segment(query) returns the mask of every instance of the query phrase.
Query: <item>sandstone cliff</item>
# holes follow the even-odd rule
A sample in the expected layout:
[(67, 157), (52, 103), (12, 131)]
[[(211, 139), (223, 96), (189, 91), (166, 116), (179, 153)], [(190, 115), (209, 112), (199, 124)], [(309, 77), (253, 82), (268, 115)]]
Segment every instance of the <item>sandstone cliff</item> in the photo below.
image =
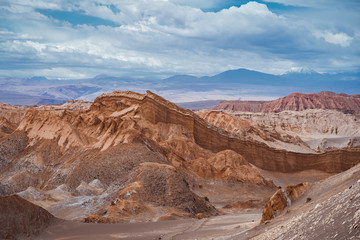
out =
[[(294, 134), (290, 134), (284, 131), (279, 131), (276, 127), (275, 123), (267, 125), (255, 119), (251, 118), (256, 114), (254, 113), (244, 113), (239, 117), (240, 113), (232, 115), (221, 111), (201, 111), (196, 113), (210, 123), (214, 125), (243, 140), (247, 141), (258, 142), (263, 143), (272, 148), (292, 151), (306, 153), (314, 153), (315, 151), (309, 148), (309, 146), (305, 143), (298, 137)], [(245, 120), (245, 116), (250, 116), (248, 117)]]

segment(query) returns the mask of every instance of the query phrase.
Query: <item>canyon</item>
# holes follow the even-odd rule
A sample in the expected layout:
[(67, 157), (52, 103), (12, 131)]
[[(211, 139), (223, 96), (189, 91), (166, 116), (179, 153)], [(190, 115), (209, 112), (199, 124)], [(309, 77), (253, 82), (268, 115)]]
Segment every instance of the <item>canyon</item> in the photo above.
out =
[[(316, 196), (316, 191), (337, 199), (343, 194), (353, 196), (353, 202), (358, 204), (360, 150), (358, 138), (360, 132), (357, 97), (320, 92), (319, 103), (324, 95), (336, 99), (321, 107), (327, 109), (308, 109), (306, 101), (276, 100), (270, 103), (243, 104), (239, 108), (192, 111), (181, 107), (149, 91), (144, 94), (127, 91), (117, 91), (98, 96), (93, 102), (71, 101), (61, 105), (43, 105), (31, 107), (0, 105), (0, 205), (11, 204), (14, 215), (18, 204), (29, 204), (28, 209), (42, 213), (34, 220), (29, 212), (25, 228), (0, 229), (1, 238), (24, 238), (53, 239), (49, 234), (53, 232), (64, 237), (57, 229), (66, 228), (68, 232), (75, 231), (74, 226), (83, 229), (82, 236), (86, 235), (87, 227), (97, 223), (105, 226), (111, 222), (123, 230), (124, 224), (135, 224), (140, 230), (152, 226), (158, 230), (138, 238), (145, 239), (150, 236), (162, 236), (166, 239), (191, 239), (196, 237), (206, 239), (217, 234), (225, 239), (269, 238), (264, 229), (272, 225), (274, 230), (285, 221), (290, 225), (295, 221), (288, 217), (300, 209), (310, 210), (309, 206), (317, 203), (330, 208), (326, 198)], [(352, 214), (351, 223), (356, 225), (358, 210), (354, 205), (344, 205)], [(220, 228), (216, 234), (209, 230), (212, 224), (219, 224), (224, 228), (228, 221), (231, 234)], [(9, 212), (1, 221), (23, 221)], [(232, 227), (240, 217), (250, 220), (237, 228)], [(346, 229), (348, 236), (358, 236), (358, 231)], [(27, 227), (41, 225), (43, 221), (48, 223), (34, 230)], [(298, 93), (287, 96), (291, 99), (298, 99)], [(341, 97), (351, 100), (337, 103)], [(92, 235), (106, 239), (112, 239), (103, 235)], [(284, 237), (291, 233), (283, 230)], [(323, 213), (315, 211), (313, 217)], [(351, 193), (344, 190), (350, 186)], [(311, 197), (310, 205), (305, 200)], [(300, 107), (289, 107), (295, 103)], [(343, 179), (345, 184), (337, 184)], [(270, 208), (279, 204), (280, 208)], [(137, 236), (133, 233), (126, 237)], [(116, 236), (116, 230), (110, 229)]]

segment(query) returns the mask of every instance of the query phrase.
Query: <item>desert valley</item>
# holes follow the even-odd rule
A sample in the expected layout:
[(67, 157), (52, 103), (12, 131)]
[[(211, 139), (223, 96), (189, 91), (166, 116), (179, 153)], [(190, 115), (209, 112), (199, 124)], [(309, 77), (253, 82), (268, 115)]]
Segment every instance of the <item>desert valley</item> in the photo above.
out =
[(296, 93), (269, 102), (233, 101), (222, 101), (215, 108), (191, 110), (185, 109), (149, 91), (145, 94), (126, 91), (114, 91), (97, 97), (93, 103), (77, 100), (60, 105), (14, 106), (7, 104), (0, 104), (0, 239), (332, 239), (360, 239), (360, 96), (322, 92), (315, 94)]
[(0, 239), (23, 240), (105, 240), (126, 239), (133, 240), (186, 239), (293, 240), (360, 240), (360, 0), (297, 1), (293, 0), (76, 0), (0, 0)]

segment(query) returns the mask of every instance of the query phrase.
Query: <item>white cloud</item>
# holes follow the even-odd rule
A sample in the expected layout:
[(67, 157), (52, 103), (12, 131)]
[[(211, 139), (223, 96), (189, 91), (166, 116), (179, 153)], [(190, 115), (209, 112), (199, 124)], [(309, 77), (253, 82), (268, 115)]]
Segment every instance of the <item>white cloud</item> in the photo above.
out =
[[(311, 68), (321, 72), (358, 68), (356, 50), (359, 43), (358, 26), (334, 23), (324, 12), (318, 13), (318, 18), (308, 17), (311, 12), (304, 15), (275, 14), (264, 4), (253, 2), (215, 12), (205, 12), (198, 8), (212, 8), (221, 5), (220, 1), (182, 1), (140, 0), (136, 1), (120, 0), (85, 0), (77, 1), (55, 0), (48, 7), (45, 0), (14, 0), (3, 8), (4, 15), (0, 17), (0, 21), (5, 18), (8, 25), (7, 29), (0, 29), (0, 61), (2, 65), (0, 74), (14, 73), (14, 69), (26, 68), (23, 73), (48, 74), (47, 77), (63, 73), (67, 76), (74, 76), (82, 71), (86, 71), (86, 75), (93, 74), (123, 75), (128, 74), (145, 76), (154, 73), (162, 76), (177, 74), (212, 75), (229, 69), (244, 68), (278, 74), (285, 72), (292, 68)], [(74, 25), (67, 22), (40, 14), (35, 8), (44, 8), (56, 10), (83, 12), (88, 15), (110, 20), (122, 25), (118, 27), (108, 26)], [(331, 58), (344, 59), (344, 65), (328, 60)], [(297, 4), (289, 0), (273, 0), (291, 5)], [(335, 47), (324, 46), (324, 40)], [(311, 1), (303, 1), (303, 5), (310, 5)], [(353, 51), (349, 50), (348, 46), (352, 46)], [(340, 21), (347, 21), (345, 17)], [(33, 67), (35, 71), (28, 71)], [(48, 69), (60, 69), (59, 71)]]
[(327, 32), (324, 32), (317, 34), (317, 36), (322, 38), (327, 42), (332, 44), (339, 45), (343, 47), (348, 47), (351, 43), (353, 39), (353, 37), (351, 37), (344, 33), (335, 33)]

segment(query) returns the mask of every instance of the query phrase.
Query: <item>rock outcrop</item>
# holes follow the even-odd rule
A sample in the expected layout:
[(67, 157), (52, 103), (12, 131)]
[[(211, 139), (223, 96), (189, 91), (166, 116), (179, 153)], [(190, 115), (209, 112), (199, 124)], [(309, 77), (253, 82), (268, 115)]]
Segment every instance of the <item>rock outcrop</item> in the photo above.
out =
[(2, 138), (2, 137), (10, 134), (15, 130), (17, 126), (14, 124), (10, 122), (5, 118), (0, 118), (0, 138)]
[(266, 204), (263, 210), (262, 218), (260, 224), (264, 223), (265, 221), (273, 219), (274, 217), (278, 215), (289, 205), (287, 197), (283, 190), (284, 189), (279, 189), (270, 199)]
[(268, 220), (272, 219), (281, 213), (285, 208), (290, 206), (308, 190), (311, 185), (310, 183), (304, 182), (306, 183), (301, 183), (294, 185), (290, 185), (285, 188), (287, 189), (280, 189), (272, 196), (263, 209), (262, 219), (261, 220), (261, 224)]
[(54, 216), (44, 209), (31, 203), (15, 194), (10, 196), (0, 197), (0, 239), (14, 239), (26, 237), (30, 237), (38, 234), (52, 224), (56, 219)]
[(4, 118), (8, 121), (13, 124), (17, 124), (20, 123), (20, 122), (25, 115), (26, 112), (28, 108), (24, 106), (14, 106), (7, 104), (0, 103), (0, 118)]
[(254, 239), (258, 240), (275, 239), (356, 239), (360, 237), (359, 225), (360, 221), (360, 212), (359, 208), (360, 204), (360, 164), (346, 171), (332, 176), (324, 180), (315, 183), (293, 204), (287, 209), (285, 214), (282, 214), (267, 224), (257, 227), (255, 231), (250, 231), (235, 237), (239, 239)]

